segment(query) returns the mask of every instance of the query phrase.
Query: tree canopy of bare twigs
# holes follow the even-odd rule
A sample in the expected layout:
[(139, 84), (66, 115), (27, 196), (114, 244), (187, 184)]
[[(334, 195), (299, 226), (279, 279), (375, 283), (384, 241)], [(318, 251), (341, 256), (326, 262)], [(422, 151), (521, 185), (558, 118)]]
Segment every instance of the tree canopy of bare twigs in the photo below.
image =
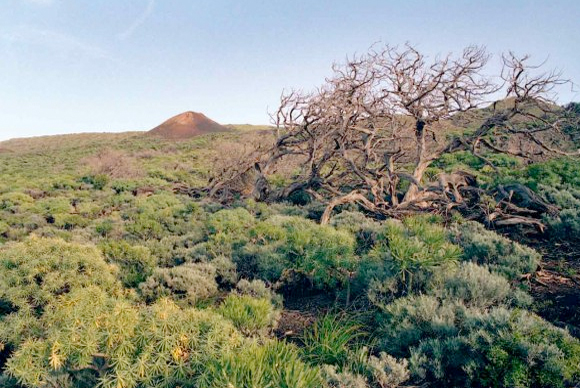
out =
[[(282, 95), (280, 107), (272, 116), (277, 128), (276, 143), (258, 157), (240, 163), (256, 169), (260, 188), (253, 193), (259, 200), (283, 198), (300, 189), (329, 204), (321, 222), (327, 222), (334, 207), (346, 203), (357, 203), (370, 212), (387, 216), (406, 212), (437, 203), (449, 205), (463, 201), (457, 187), (473, 185), (472, 178), (460, 172), (442, 177), (436, 182), (425, 182), (425, 173), (428, 167), (444, 154), (466, 150), (493, 167), (493, 163), (484, 156), (490, 153), (502, 153), (528, 158), (551, 154), (580, 155), (579, 151), (562, 147), (563, 128), (569, 124), (560, 107), (553, 102), (554, 88), (567, 82), (558, 72), (543, 72), (539, 66), (532, 65), (528, 56), (520, 57), (511, 52), (502, 55), (502, 72), (494, 78), (486, 73), (490, 56), (483, 47), (469, 46), (460, 54), (440, 56), (431, 60), (411, 45), (401, 47), (385, 46), (379, 49), (373, 48), (366, 54), (347, 59), (346, 64), (333, 66), (333, 74), (322, 87), (311, 93), (292, 91)], [(448, 129), (453, 118), (466, 114), (498, 97), (503, 99), (487, 108), (490, 112), (475, 130), (450, 137)], [(296, 157), (304, 163), (286, 187), (276, 191), (267, 187), (268, 177), (281, 162)]]

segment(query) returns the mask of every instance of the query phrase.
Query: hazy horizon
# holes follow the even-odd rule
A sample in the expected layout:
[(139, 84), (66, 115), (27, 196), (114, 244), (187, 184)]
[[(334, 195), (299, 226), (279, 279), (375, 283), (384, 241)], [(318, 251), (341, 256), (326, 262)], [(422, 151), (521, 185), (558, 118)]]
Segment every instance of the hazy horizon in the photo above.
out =
[[(458, 51), (470, 44), (485, 45), (495, 57), (508, 50), (531, 54), (535, 64), (547, 60), (546, 69), (558, 68), (566, 78), (580, 83), (580, 52), (577, 38), (580, 34), (580, 3), (573, 1), (493, 1), (464, 4), (449, 0), (437, 2), (421, 1), (404, 2), (369, 0), (355, 2), (305, 1), (286, 2), (258, 1), (189, 1), (131, 0), (120, 2), (74, 2), (70, 0), (8, 0), (0, 17), (0, 141), (10, 138), (82, 132), (120, 132), (149, 130), (173, 115), (189, 110), (201, 112), (221, 124), (269, 124), (268, 110), (276, 109), (282, 89), (296, 88), (309, 90), (321, 85), (329, 74), (332, 63), (352, 54), (365, 52), (376, 41), (395, 45), (410, 42), (429, 55)], [(560, 90), (559, 103), (580, 100), (579, 93), (568, 86)]]

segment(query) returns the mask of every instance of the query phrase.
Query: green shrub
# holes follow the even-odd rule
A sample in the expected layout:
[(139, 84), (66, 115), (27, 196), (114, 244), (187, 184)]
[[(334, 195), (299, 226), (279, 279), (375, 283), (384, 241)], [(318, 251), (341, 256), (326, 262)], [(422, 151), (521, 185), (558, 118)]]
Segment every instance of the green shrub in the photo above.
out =
[(32, 238), (23, 242), (17, 243), (10, 243), (0, 247), (0, 299), (8, 301), (19, 308), (21, 313), (41, 312), (46, 305), (55, 301), (58, 296), (72, 291), (76, 289), (95, 285), (114, 294), (119, 288), (115, 278), (113, 268), (106, 263), (98, 249), (92, 246), (68, 243), (58, 239)]
[(102, 237), (106, 237), (110, 235), (114, 228), (114, 224), (112, 220), (108, 219), (96, 223), (95, 228), (95, 232)]
[(7, 237), (7, 235), (10, 229), (10, 227), (6, 222), (2, 221), (0, 221), (0, 236)]
[(229, 294), (219, 307), (217, 311), (226, 318), (232, 321), (235, 327), (242, 332), (249, 335), (260, 334), (264, 334), (275, 326), (278, 314), (269, 299), (263, 298), (257, 299), (247, 295), (243, 295)]
[(236, 286), (236, 292), (241, 295), (248, 295), (254, 298), (261, 299), (269, 299), (276, 308), (283, 308), (282, 297), (275, 293), (272, 289), (267, 287), (265, 283), (261, 280), (257, 279), (250, 281), (245, 279), (241, 279)]
[(139, 285), (139, 290), (143, 298), (149, 303), (151, 303), (163, 297), (169, 297), (178, 303), (185, 306), (193, 306), (199, 301), (213, 297), (218, 294), (218, 285), (216, 281), (216, 271), (215, 267), (207, 263), (198, 263), (194, 264), (186, 264), (170, 268), (156, 268), (150, 276), (144, 282)]
[(71, 230), (77, 228), (83, 228), (90, 224), (90, 220), (78, 214), (53, 214), (53, 222), (54, 226), (66, 230)]
[(354, 254), (355, 240), (350, 233), (327, 226), (319, 225), (311, 221), (299, 217), (283, 216), (274, 216), (265, 221), (258, 223), (251, 231), (251, 237), (256, 247), (255, 254), (258, 269), (268, 280), (268, 275), (272, 274), (275, 280), (280, 270), (288, 270), (297, 271), (307, 276), (317, 288), (334, 288), (347, 282), (357, 265), (357, 258)]
[(156, 260), (151, 254), (148, 248), (136, 245), (131, 245), (124, 241), (107, 241), (100, 246), (107, 262), (115, 264), (120, 268), (118, 275), (123, 284), (127, 287), (136, 287), (148, 277), (152, 272), (156, 264)]
[(55, 214), (68, 214), (72, 210), (72, 206), (69, 199), (65, 198), (44, 198), (35, 202), (33, 207), (30, 209), (33, 213), (41, 215), (46, 218), (52, 218), (54, 223), (53, 218)]
[(95, 190), (103, 190), (106, 185), (108, 184), (109, 180), (109, 179), (108, 175), (104, 174), (97, 174), (95, 175), (89, 175), (85, 176), (80, 179), (80, 182), (84, 183), (91, 184)]
[(357, 245), (356, 254), (366, 254), (376, 242), (380, 233), (381, 228), (381, 224), (365, 216), (361, 212), (344, 211), (331, 218), (330, 223), (329, 224), (339, 230), (346, 230), (356, 237)]
[(92, 375), (97, 385), (108, 388), (118, 387), (157, 386), (165, 387), (188, 386), (206, 371), (206, 365), (239, 348), (243, 342), (243, 338), (230, 323), (214, 312), (191, 309), (181, 309), (168, 300), (161, 300), (152, 306), (144, 307), (134, 306), (123, 300), (112, 298), (95, 286), (70, 293), (52, 306), (42, 318), (43, 330), (42, 336), (27, 339), (21, 342), (7, 363), (7, 371), (25, 385), (31, 387), (45, 386), (54, 377), (75, 379), (82, 378), (88, 369), (94, 371)]
[(247, 232), (250, 227), (255, 223), (255, 218), (245, 209), (241, 208), (237, 208), (232, 210), (221, 210), (209, 216), (208, 223), (208, 229), (211, 234), (218, 234), (220, 233), (236, 235), (241, 235)]
[(210, 254), (204, 251), (203, 254), (197, 255), (198, 247), (195, 246), (204, 239), (205, 235), (202, 227), (192, 222), (192, 230), (181, 236), (172, 235), (163, 237), (159, 240), (151, 240), (146, 242), (147, 247), (151, 250), (152, 254), (158, 259), (159, 265), (169, 267), (179, 265), (188, 262), (208, 261)]
[(185, 235), (193, 228), (201, 227), (196, 221), (196, 217), (200, 215), (200, 209), (187, 198), (177, 196), (164, 192), (145, 197), (138, 197), (134, 207), (122, 214), (127, 221), (126, 230), (135, 238), (144, 240), (161, 239), (170, 235)]
[(526, 247), (488, 230), (482, 225), (476, 222), (470, 221), (463, 223), (454, 225), (450, 232), (451, 240), (463, 248), (463, 260), (476, 262), (481, 265), (487, 265), (493, 271), (501, 274), (505, 276), (509, 279), (518, 279), (522, 274), (534, 272), (536, 269), (541, 257), (536, 251), (528, 247)]
[(461, 254), (461, 249), (447, 240), (445, 228), (434, 223), (427, 217), (407, 217), (402, 223), (395, 220), (389, 220), (385, 223), (377, 242), (369, 252), (365, 260), (361, 274), (367, 283), (374, 281), (392, 283), (389, 287), (394, 293), (400, 292), (403, 287), (407, 293), (422, 290), (434, 270), (454, 266)]
[(20, 342), (25, 337), (42, 335), (40, 318), (47, 307), (57, 302), (63, 295), (92, 286), (97, 286), (112, 295), (118, 295), (122, 290), (115, 278), (113, 268), (106, 264), (100, 252), (94, 247), (69, 243), (56, 239), (31, 238), (21, 243), (10, 243), (0, 247), (0, 305), (8, 306), (2, 310), (8, 314), (0, 319), (0, 344), (12, 345)]
[(548, 227), (547, 233), (551, 238), (564, 241), (573, 242), (580, 240), (580, 188), (568, 187), (559, 189), (547, 186), (539, 186), (539, 192), (551, 202), (561, 209), (560, 213), (556, 216), (544, 215), (544, 221)]

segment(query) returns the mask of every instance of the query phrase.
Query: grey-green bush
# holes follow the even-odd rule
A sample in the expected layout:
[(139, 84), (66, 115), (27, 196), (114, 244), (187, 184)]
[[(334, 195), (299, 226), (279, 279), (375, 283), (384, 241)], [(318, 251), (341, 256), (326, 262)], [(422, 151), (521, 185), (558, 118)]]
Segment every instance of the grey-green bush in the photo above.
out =
[(485, 310), (467, 307), (459, 302), (441, 301), (433, 296), (404, 297), (388, 305), (379, 307), (383, 312), (383, 323), (379, 331), (379, 346), (388, 352), (409, 358), (412, 377), (414, 382), (429, 381), (431, 386), (440, 387), (564, 387), (580, 379), (580, 342), (565, 331), (556, 327), (534, 315), (521, 310), (510, 310), (500, 307)]
[(541, 257), (539, 253), (532, 249), (510, 240), (492, 231), (487, 230), (482, 224), (472, 221), (456, 224), (450, 229), (450, 237), (452, 241), (462, 247), (463, 251), (463, 260), (476, 262), (481, 265), (487, 265), (492, 271), (497, 272), (505, 276), (509, 279), (518, 279), (522, 274), (534, 272), (539, 264)]
[(154, 270), (152, 275), (145, 281), (139, 285), (139, 291), (143, 298), (147, 303), (151, 303), (163, 297), (169, 297), (181, 305), (193, 305), (202, 300), (215, 296), (218, 292), (218, 285), (216, 281), (216, 270), (213, 265), (206, 263), (199, 263), (195, 264), (186, 264), (170, 268), (158, 268)]

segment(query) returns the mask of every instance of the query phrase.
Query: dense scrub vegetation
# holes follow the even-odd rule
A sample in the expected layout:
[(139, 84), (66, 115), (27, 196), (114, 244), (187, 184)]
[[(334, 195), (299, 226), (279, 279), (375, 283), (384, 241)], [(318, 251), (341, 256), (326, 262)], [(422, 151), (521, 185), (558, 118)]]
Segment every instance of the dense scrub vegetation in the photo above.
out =
[[(536, 316), (525, 278), (535, 271), (542, 258), (536, 250), (456, 215), (448, 217), (424, 215), (382, 220), (371, 219), (352, 205), (343, 206), (326, 226), (318, 223), (323, 207), (315, 202), (302, 205), (259, 203), (241, 200), (228, 206), (179, 193), (182, 186), (200, 186), (207, 177), (207, 161), (221, 144), (248, 134), (227, 134), (174, 143), (127, 134), (117, 136), (115, 150), (106, 135), (75, 136), (59, 139), (33, 139), (27, 144), (3, 143), (0, 160), (0, 387), (235, 387), (239, 388), (302, 387), (380, 388), (426, 384), (433, 387), (568, 387), (580, 382), (580, 342), (565, 329)], [(573, 159), (557, 159), (525, 166), (507, 157), (497, 171), (482, 168), (477, 173), (483, 185), (521, 182), (561, 209), (558, 215), (546, 218), (545, 240), (569, 243), (580, 240), (580, 163)], [(482, 161), (461, 153), (435, 163), (427, 173), (436, 174), (454, 164), (476, 171)], [(306, 325), (286, 331), (289, 307), (305, 317)]]

